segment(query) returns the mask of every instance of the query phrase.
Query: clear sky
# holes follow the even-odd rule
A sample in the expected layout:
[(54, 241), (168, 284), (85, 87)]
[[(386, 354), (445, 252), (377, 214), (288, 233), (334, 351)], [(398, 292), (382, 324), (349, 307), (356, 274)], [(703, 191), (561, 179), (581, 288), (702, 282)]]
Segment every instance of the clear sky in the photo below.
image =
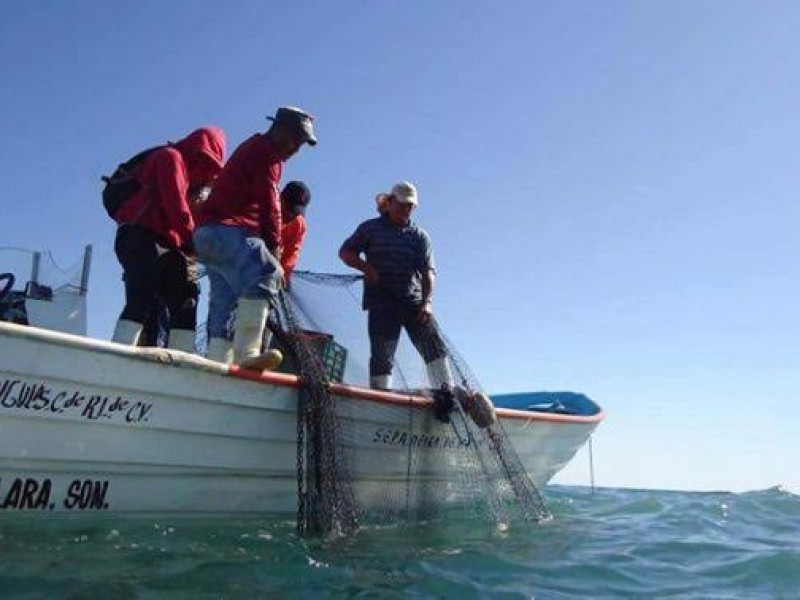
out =
[[(299, 104), (317, 116), (320, 144), (288, 163), (284, 177), (306, 180), (313, 188), (309, 235), (300, 267), (342, 272), (336, 249), (357, 223), (373, 214), (373, 196), (401, 178), (417, 183), (421, 204), (415, 218), (433, 236), (439, 272), (435, 309), (446, 330), (490, 392), (574, 390), (593, 397), (609, 414), (594, 438), (598, 485), (691, 489), (758, 489), (780, 484), (800, 490), (800, 316), (800, 235), (800, 3), (793, 1), (530, 1), (306, 2), (141, 0), (136, 2), (0, 0), (0, 169), (3, 245), (49, 249), (66, 262), (77, 259), (85, 242), (94, 244), (89, 327), (92, 335), (108, 338), (122, 302), (121, 271), (113, 252), (114, 226), (100, 207), (100, 176), (137, 151), (211, 123), (225, 128), (231, 148), (267, 124), (263, 118), (281, 104)], [(585, 451), (556, 481), (581, 484), (589, 482)]]

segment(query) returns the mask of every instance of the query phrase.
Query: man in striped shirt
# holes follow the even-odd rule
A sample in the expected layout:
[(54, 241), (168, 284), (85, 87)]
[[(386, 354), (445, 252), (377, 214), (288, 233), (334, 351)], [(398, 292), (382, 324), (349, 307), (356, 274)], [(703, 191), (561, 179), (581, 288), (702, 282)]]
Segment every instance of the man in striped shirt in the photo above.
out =
[(341, 247), (339, 255), (343, 263), (364, 273), (363, 308), (368, 311), (368, 328), (371, 352), (370, 363), (370, 386), (379, 389), (390, 389), (394, 358), (401, 330), (404, 328), (426, 364), (431, 385), (434, 389), (453, 388), (453, 380), (448, 364), (445, 346), (433, 322), (432, 300), (435, 278), (435, 266), (431, 242), (427, 233), (409, 219), (418, 202), (417, 189), (409, 182), (401, 181), (394, 186), (389, 194), (378, 196), (380, 216), (361, 223)]

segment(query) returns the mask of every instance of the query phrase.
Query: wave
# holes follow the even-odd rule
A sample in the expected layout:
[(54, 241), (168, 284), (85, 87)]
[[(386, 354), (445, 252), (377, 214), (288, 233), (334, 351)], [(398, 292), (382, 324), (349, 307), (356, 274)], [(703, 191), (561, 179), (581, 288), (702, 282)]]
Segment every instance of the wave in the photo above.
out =
[[(654, 493), (677, 494), (705, 494), (709, 495), (728, 494), (736, 494), (779, 493), (800, 496), (800, 484), (778, 484), (765, 488), (748, 489), (740, 490), (712, 489), (701, 490), (650, 488), (645, 487), (605, 486), (595, 486), (595, 490), (599, 492), (612, 493), (616, 492), (625, 493)], [(577, 493), (591, 491), (592, 487), (584, 485), (555, 483), (547, 486), (546, 490), (568, 490)]]

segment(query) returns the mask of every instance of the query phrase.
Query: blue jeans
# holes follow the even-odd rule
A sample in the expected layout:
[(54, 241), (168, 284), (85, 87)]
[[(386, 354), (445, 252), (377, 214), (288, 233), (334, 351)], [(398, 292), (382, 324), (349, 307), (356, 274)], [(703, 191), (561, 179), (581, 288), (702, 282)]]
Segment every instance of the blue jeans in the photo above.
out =
[(274, 300), (279, 288), (278, 261), (267, 249), (262, 239), (253, 235), (245, 228), (218, 224), (211, 224), (197, 228), (194, 234), (194, 244), (199, 260), (205, 265), (210, 285), (209, 311), (207, 325), (208, 337), (232, 339), (231, 318), (239, 297)]

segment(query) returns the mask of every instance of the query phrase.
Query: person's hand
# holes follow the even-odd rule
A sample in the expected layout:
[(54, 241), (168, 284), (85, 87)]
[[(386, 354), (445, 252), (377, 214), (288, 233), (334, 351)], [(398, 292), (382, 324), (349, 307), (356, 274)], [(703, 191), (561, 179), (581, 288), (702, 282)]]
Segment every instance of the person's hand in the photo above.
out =
[(430, 300), (426, 300), (420, 307), (418, 311), (417, 316), (420, 322), (424, 324), (428, 324), (431, 321), (433, 314), (432, 304)]
[(368, 284), (372, 285), (376, 285), (379, 281), (379, 275), (376, 269), (371, 264), (367, 263), (363, 271), (365, 280)]

